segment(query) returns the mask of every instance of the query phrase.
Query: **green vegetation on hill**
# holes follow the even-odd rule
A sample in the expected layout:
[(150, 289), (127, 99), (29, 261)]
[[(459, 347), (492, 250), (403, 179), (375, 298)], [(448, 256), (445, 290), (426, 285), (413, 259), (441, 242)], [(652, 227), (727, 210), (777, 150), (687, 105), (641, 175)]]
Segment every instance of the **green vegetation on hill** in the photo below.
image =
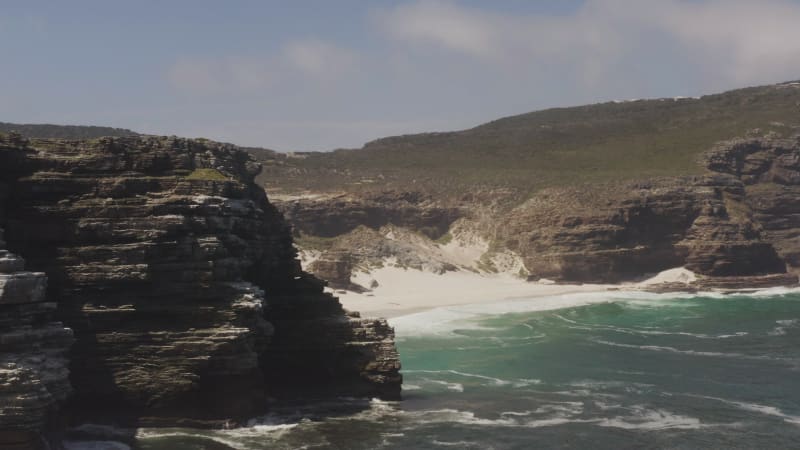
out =
[(0, 132), (16, 132), (27, 138), (50, 138), (73, 139), (90, 139), (102, 137), (114, 137), (139, 135), (135, 132), (127, 129), (93, 126), (56, 125), (48, 124), (20, 124), (0, 122)]
[(762, 133), (772, 131), (783, 134), (800, 124), (800, 83), (785, 83), (777, 85), (742, 89), (695, 99), (662, 99), (604, 103), (578, 107), (550, 109), (501, 119), (464, 131), (397, 136), (376, 140), (359, 149), (344, 149), (331, 152), (280, 156), (266, 162), (261, 179), (269, 189), (282, 190), (358, 191), (390, 188), (431, 190), (444, 193), (464, 193), (475, 187), (509, 188), (527, 192), (547, 187), (655, 177), (698, 174), (702, 170), (697, 161), (698, 155), (717, 142), (746, 134), (757, 128)]

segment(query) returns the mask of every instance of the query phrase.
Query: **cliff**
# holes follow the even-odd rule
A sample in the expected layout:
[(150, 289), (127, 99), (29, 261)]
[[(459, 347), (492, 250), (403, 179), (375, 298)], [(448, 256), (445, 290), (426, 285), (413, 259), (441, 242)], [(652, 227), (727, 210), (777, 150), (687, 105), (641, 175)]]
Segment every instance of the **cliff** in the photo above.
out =
[[(48, 276), (47, 297), (58, 304), (55, 316), (75, 332), (75, 341), (69, 353), (71, 383), (74, 392), (61, 414), (73, 422), (90, 421), (134, 425), (211, 425), (245, 419), (266, 410), (269, 399), (305, 395), (399, 396), (401, 380), (392, 329), (382, 320), (362, 319), (345, 311), (334, 297), (323, 293), (324, 283), (301, 271), (286, 223), (253, 180), (260, 168), (239, 148), (207, 141), (152, 137), (103, 138), (90, 141), (38, 140), (27, 141), (8, 137), (0, 139), (0, 155), (15, 155), (16, 174), (2, 174), (8, 187), (2, 215), (8, 249), (26, 258), (29, 267)], [(0, 413), (2, 427), (14, 427), (4, 408)], [(0, 325), (15, 318), (4, 310), (0, 312)]]
[[(497, 196), (497, 190), (425, 202), (426, 214), (416, 217), (431, 217), (436, 212), (448, 211), (436, 237), (468, 231), (482, 236), (487, 243), (485, 253), (468, 269), (493, 271), (492, 257), (505, 252), (518, 257), (529, 280), (549, 279), (561, 282), (622, 282), (682, 265), (703, 277), (698, 287), (796, 284), (800, 263), (800, 137), (769, 134), (758, 137), (739, 138), (718, 143), (697, 156), (700, 175), (647, 178), (550, 187), (533, 192), (526, 201), (517, 202), (513, 193)], [(321, 195), (303, 202), (302, 214), (292, 214), (288, 202), (279, 202), (296, 228), (310, 234), (328, 238), (323, 242), (306, 237), (301, 243), (321, 252), (309, 268), (324, 276), (334, 276), (338, 286), (346, 287), (352, 267), (369, 267), (375, 258), (354, 241), (352, 228), (359, 223), (359, 217), (349, 212), (372, 205), (371, 194), (350, 194), (347, 207)], [(407, 261), (410, 250), (396, 244), (388, 246), (386, 237), (399, 232), (374, 225), (362, 215), (360, 224), (377, 230), (366, 245), (386, 257)], [(393, 218), (390, 211), (383, 213), (389, 225), (424, 233), (429, 224)], [(349, 227), (331, 226), (329, 218), (348, 214)], [(397, 207), (390, 201), (383, 209), (391, 210)], [(385, 197), (400, 197), (400, 193), (384, 193)], [(420, 254), (425, 252), (424, 245), (416, 245)]]
[[(51, 431), (49, 426), (52, 418), (72, 391), (68, 378), (69, 374), (67, 353), (73, 341), (72, 331), (54, 318), (56, 304), (46, 299), (47, 276), (43, 273), (25, 271), (25, 260), (6, 249), (3, 228), (0, 228), (0, 449), (17, 449), (37, 448), (44, 445), (45, 439), (41, 433)], [(22, 151), (0, 151), (0, 206), (4, 203), (9, 194), (8, 180), (16, 176), (15, 172), (24, 156)], [(0, 207), (0, 221), (5, 221), (4, 208)]]
[[(438, 273), (453, 266), (484, 272), (504, 271), (533, 279), (548, 278), (563, 281), (614, 282), (633, 279), (670, 267), (683, 266), (729, 286), (731, 277), (753, 276), (776, 283), (788, 282), (800, 262), (798, 239), (796, 143), (792, 137), (800, 130), (797, 113), (800, 83), (793, 82), (742, 89), (694, 98), (670, 98), (616, 102), (543, 110), (500, 119), (465, 130), (388, 137), (368, 143), (362, 148), (266, 157), (261, 181), (301, 236), (299, 243), (315, 262), (309, 268), (322, 276), (335, 278), (337, 286), (348, 286), (347, 273), (379, 266), (381, 259), (405, 267), (431, 267)], [(419, 242), (413, 234), (428, 236), (428, 242)], [(413, 214), (403, 214), (403, 207), (413, 208)], [(439, 259), (437, 247), (447, 253)], [(414, 203), (398, 199), (424, 199)]]
[[(546, 277), (561, 280), (597, 281), (618, 281), (680, 265), (708, 277), (733, 277), (774, 275), (798, 271), (800, 205), (795, 200), (800, 192), (800, 136), (781, 138), (773, 136), (732, 140), (716, 144), (700, 158), (708, 173), (699, 177), (659, 179), (608, 190), (557, 190), (538, 194), (530, 201), (515, 210), (511, 217), (506, 243), (522, 254), (532, 278)], [(788, 275), (777, 280), (796, 280), (796, 276)]]
[(713, 277), (750, 276), (786, 273), (786, 265), (773, 246), (761, 233), (761, 225), (753, 219), (746, 200), (746, 192), (741, 182), (733, 177), (717, 175), (699, 177), (657, 180), (621, 187), (615, 192), (606, 192), (600, 199), (597, 192), (582, 190), (541, 193), (511, 213), (504, 243), (521, 255), (532, 279), (547, 278), (559, 281), (603, 282), (628, 280), (682, 265), (698, 274)]

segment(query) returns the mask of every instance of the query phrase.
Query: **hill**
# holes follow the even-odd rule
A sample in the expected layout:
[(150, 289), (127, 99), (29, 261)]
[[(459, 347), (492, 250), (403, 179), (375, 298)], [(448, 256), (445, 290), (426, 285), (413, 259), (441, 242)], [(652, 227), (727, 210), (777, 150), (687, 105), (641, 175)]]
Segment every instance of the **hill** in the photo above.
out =
[[(800, 81), (690, 98), (640, 100), (551, 109), (499, 119), (467, 130), (388, 137), (371, 142), (359, 149), (342, 149), (326, 153), (267, 154), (260, 180), (294, 228), (301, 249), (308, 251), (311, 271), (348, 289), (352, 273), (375, 270), (388, 264), (442, 273), (451, 270), (496, 272), (561, 281), (618, 282), (680, 266), (706, 277), (768, 276), (765, 282), (785, 282), (786, 270), (800, 273), (800, 241), (797, 236), (800, 190)], [(761, 283), (748, 277), (741, 285)]]
[(133, 136), (140, 134), (127, 129), (109, 127), (95, 126), (63, 125), (45, 124), (20, 124), (0, 122), (0, 133), (16, 132), (28, 138), (45, 138), (50, 139), (54, 138), (65, 139), (90, 139), (109, 136), (110, 137)]
[(660, 99), (612, 102), (575, 107), (550, 109), (500, 119), (463, 131), (396, 136), (376, 140), (359, 149), (342, 149), (330, 152), (306, 153), (280, 159), (268, 164), (262, 177), (267, 187), (275, 191), (311, 190), (334, 191), (358, 191), (378, 189), (409, 189), (412, 184), (420, 189), (443, 193), (481, 186), (503, 187), (530, 192), (546, 187), (668, 176), (700, 174), (703, 170), (697, 161), (698, 156), (717, 142), (752, 133), (762, 135), (769, 132), (787, 135), (800, 123), (800, 81), (749, 88), (695, 98)]

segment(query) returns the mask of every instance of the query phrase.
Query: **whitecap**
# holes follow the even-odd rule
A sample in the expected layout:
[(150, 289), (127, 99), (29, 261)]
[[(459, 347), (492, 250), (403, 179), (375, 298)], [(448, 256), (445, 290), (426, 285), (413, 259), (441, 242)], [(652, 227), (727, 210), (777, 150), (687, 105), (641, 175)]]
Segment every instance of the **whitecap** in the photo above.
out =
[(528, 411), (515, 412), (517, 411), (509, 411), (503, 412), (499, 415), (502, 417), (503, 416), (529, 416), (535, 412), (531, 411), (527, 410)]
[(760, 360), (767, 359), (778, 359), (759, 356), (752, 356), (739, 353), (731, 353), (713, 352), (690, 350), (683, 350), (672, 347), (665, 346), (645, 345), (639, 345), (618, 343), (614, 342), (597, 339), (591, 339), (592, 342), (604, 345), (618, 347), (636, 349), (650, 351), (665, 352), (701, 356), (719, 357), (745, 359), (756, 359)]
[(459, 447), (470, 446), (475, 445), (475, 443), (467, 441), (456, 441), (452, 442), (446, 441), (432, 440), (431, 443), (435, 445), (449, 447)]
[[(735, 332), (731, 334), (723, 334), (715, 335), (699, 333), (694, 333), (678, 331), (668, 331), (660, 330), (656, 327), (645, 326), (638, 328), (629, 328), (598, 324), (589, 324), (570, 319), (559, 314), (552, 314), (552, 316), (565, 322), (572, 324), (568, 328), (584, 330), (590, 331), (603, 330), (632, 335), (653, 336), (684, 336), (702, 339), (726, 339), (740, 337), (749, 334), (746, 332)], [(658, 305), (649, 301), (645, 304), (649, 306), (667, 306), (668, 302), (659, 300)], [(627, 305), (636, 304), (629, 301)], [(687, 305), (683, 301), (680, 305)]]
[(582, 413), (584, 409), (584, 405), (583, 402), (555, 402), (540, 406), (533, 412), (538, 414), (549, 413), (554, 413), (572, 415), (577, 415)]
[(713, 400), (730, 405), (742, 410), (759, 413), (759, 414), (778, 417), (789, 423), (800, 425), (800, 416), (790, 415), (785, 413), (777, 407), (757, 404), (725, 399), (717, 397), (699, 395), (689, 394), (684, 394), (686, 396)]
[(600, 419), (596, 421), (596, 425), (603, 427), (654, 431), (668, 429), (698, 429), (706, 426), (697, 418), (675, 414), (661, 409), (649, 410), (639, 406), (635, 406), (631, 408), (636, 412), (631, 416), (619, 416), (611, 418)]
[[(393, 326), (399, 339), (415, 336), (463, 337), (455, 332), (459, 329), (472, 330), (491, 329), (476, 323), (481, 319), (503, 314), (516, 313), (523, 313), (556, 310), (595, 304), (637, 299), (653, 301), (658, 300), (664, 301), (676, 298), (680, 294), (659, 294), (636, 291), (614, 291), (612, 292), (595, 292), (567, 294), (532, 298), (528, 297), (509, 299), (489, 303), (471, 304), (434, 308), (430, 310), (389, 319), (389, 324)], [(660, 302), (651, 302), (655, 306)]]
[(779, 325), (767, 334), (774, 336), (781, 336), (787, 334), (787, 329), (797, 327), (798, 324), (800, 324), (800, 320), (796, 319), (788, 319), (784, 320), (777, 320), (775, 323)]
[(419, 369), (415, 370), (404, 370), (404, 373), (410, 374), (414, 373), (437, 374), (448, 374), (462, 377), (479, 379), (487, 381), (492, 385), (499, 386), (523, 387), (536, 384), (540, 384), (542, 380), (534, 379), (522, 379), (506, 380), (494, 377), (458, 371), (453, 369), (435, 370), (428, 370)]
[(462, 384), (458, 383), (454, 383), (440, 380), (427, 379), (427, 377), (424, 381), (445, 386), (449, 390), (459, 392), (463, 392), (464, 388)]
[[(636, 308), (687, 307), (698, 303), (686, 301), (701, 298), (723, 300), (738, 296), (757, 297), (765, 299), (782, 297), (786, 295), (800, 293), (800, 287), (777, 287), (742, 293), (726, 293), (709, 291), (692, 293), (687, 292), (655, 293), (632, 290), (576, 293), (532, 298), (528, 297), (514, 298), (488, 303), (470, 304), (435, 308), (430, 310), (389, 319), (389, 323), (394, 326), (399, 339), (414, 336), (431, 335), (459, 337), (454, 331), (458, 329), (488, 329), (477, 323), (480, 319), (501, 314), (534, 312), (565, 309), (593, 304), (618, 302), (626, 308)], [(711, 336), (711, 338), (726, 338), (738, 335), (730, 335)], [(533, 327), (529, 324), (521, 323), (517, 325)]]
[(172, 437), (199, 438), (210, 440), (227, 446), (237, 450), (248, 450), (245, 445), (230, 438), (235, 436), (225, 437), (220, 437), (220, 435), (225, 436), (225, 434), (232, 435), (237, 432), (232, 430), (218, 431), (212, 431), (205, 433), (201, 433), (197, 431), (190, 432), (150, 429), (139, 429), (136, 434), (137, 440), (157, 439), (161, 438)]

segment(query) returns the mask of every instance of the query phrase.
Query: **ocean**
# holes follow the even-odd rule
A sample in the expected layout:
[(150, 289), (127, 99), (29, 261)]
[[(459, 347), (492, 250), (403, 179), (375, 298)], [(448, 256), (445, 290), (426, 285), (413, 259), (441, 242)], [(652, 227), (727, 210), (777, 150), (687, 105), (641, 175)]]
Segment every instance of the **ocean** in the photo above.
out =
[[(250, 426), (232, 430), (142, 429), (137, 433), (138, 445), (145, 450), (218, 449), (529, 449), (534, 448), (615, 449), (638, 448), (667, 449), (777, 449), (800, 448), (800, 290), (774, 289), (747, 295), (652, 294), (637, 292), (607, 292), (444, 308), (394, 319), (404, 374), (403, 402), (343, 398), (313, 405), (288, 405), (271, 415), (254, 419)], [(88, 443), (75, 443), (73, 448), (91, 448)]]

